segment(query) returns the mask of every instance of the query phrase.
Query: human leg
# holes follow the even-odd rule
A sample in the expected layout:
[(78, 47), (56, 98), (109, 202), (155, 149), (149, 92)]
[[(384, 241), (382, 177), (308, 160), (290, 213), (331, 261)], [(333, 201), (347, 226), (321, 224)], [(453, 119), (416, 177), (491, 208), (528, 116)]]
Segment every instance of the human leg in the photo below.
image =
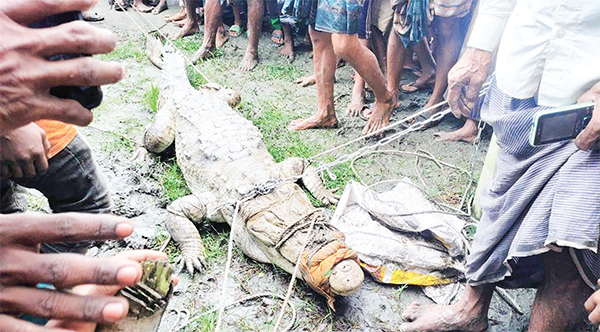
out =
[(370, 46), (377, 59), (380, 69), (385, 76), (386, 70), (386, 44), (384, 38), (383, 32), (382, 32), (377, 28), (372, 26), (371, 32), (369, 40), (370, 42)]
[(293, 32), (291, 26), (288, 24), (282, 24), (283, 31), (284, 35), (284, 46), (280, 52), (280, 55), (284, 57), (284, 58), (288, 58), (290, 61), (293, 60), (295, 55), (294, 51)]
[[(399, 86), (402, 72), (405, 53), (406, 50), (397, 33), (392, 30), (389, 36), (387, 50), (387, 86), (394, 98), (398, 99)], [(399, 107), (399, 102), (393, 107), (395, 108)]]
[(467, 285), (459, 301), (451, 305), (446, 306), (436, 305), (422, 306), (416, 303), (411, 304), (402, 314), (403, 319), (407, 321), (400, 326), (400, 331), (406, 332), (429, 331), (449, 331), (478, 332), (485, 331), (488, 325), (487, 318), (488, 310), (495, 286), (492, 284), (485, 284), (480, 286), (473, 286)]
[(169, 9), (168, 8), (168, 4), (167, 6), (166, 0), (160, 0), (158, 4), (156, 5), (152, 11), (153, 15), (157, 15), (165, 10)]
[(277, 0), (265, 0), (266, 9), (268, 14), (272, 29), (271, 41), (278, 45), (283, 45), (285, 41), (284, 40), (284, 33), (282, 24), (280, 20), (279, 15)]
[(174, 40), (199, 32), (198, 22), (199, 18), (197, 12), (196, 14), (196, 9), (200, 7), (201, 0), (188, 0), (185, 2), (186, 10), (186, 17), (183, 21), (183, 26), (176, 36), (172, 38)]
[(543, 254), (544, 272), (544, 279), (538, 290), (532, 309), (529, 330), (530, 332), (545, 331), (580, 331), (587, 315), (584, 305), (585, 300), (593, 293), (593, 289), (586, 285), (580, 276), (577, 268), (573, 262), (568, 250), (564, 249), (561, 253), (553, 252), (548, 252)]
[(258, 55), (258, 46), (264, 11), (264, 0), (248, 0), (248, 24), (249, 42), (244, 56), (239, 66), (241, 71), (251, 71), (258, 63), (259, 58)]
[(436, 71), (436, 64), (434, 60), (426, 38), (423, 38), (420, 42), (413, 46), (414, 51), (417, 56), (419, 63), (421, 67), (421, 74), (419, 78), (413, 83), (407, 84), (402, 86), (402, 90), (408, 92), (414, 92), (432, 85), (435, 83)]
[(433, 91), (427, 103), (424, 107), (430, 107), (444, 100), (443, 96), (448, 84), (447, 74), (457, 61), (464, 38), (460, 29), (460, 24), (461, 18), (435, 16), (434, 22), (437, 40), (437, 46), (434, 51), (436, 62), (436, 77)]
[[(354, 77), (354, 83), (352, 91), (351, 101), (347, 109), (346, 114), (350, 116), (359, 116), (359, 114), (362, 110), (364, 105), (365, 91), (365, 82), (363, 78), (357, 73), (356, 73)], [(358, 39), (362, 46), (369, 47), (369, 39)]]
[(323, 32), (319, 32), (310, 27), (310, 33), (314, 51), (313, 62), (317, 91), (318, 107), (317, 114), (309, 118), (294, 120), (288, 125), (288, 129), (299, 130), (319, 128), (329, 128), (337, 126), (338, 122), (335, 113), (333, 96), (334, 88), (334, 78), (336, 66), (336, 57), (331, 42), (331, 34)]
[(243, 23), (239, 6), (235, 5), (231, 5), (234, 16), (234, 25), (230, 27), (229, 31), (229, 35), (233, 37), (237, 37), (240, 36), (243, 31)]
[(394, 101), (392, 96), (386, 86), (384, 78), (374, 54), (366, 47), (360, 44), (357, 34), (352, 35), (333, 33), (331, 39), (335, 54), (339, 56), (351, 64), (357, 72), (371, 88), (375, 96), (375, 102), (372, 114), (363, 130), (363, 135), (375, 132), (388, 125)]
[[(18, 183), (23, 186), (39, 190), (48, 200), (53, 213), (75, 212), (96, 213), (111, 213), (112, 204), (106, 178), (93, 159), (91, 150), (82, 137), (79, 135), (74, 138), (70, 144), (55, 156), (48, 160), (49, 166), (47, 172), (30, 180), (19, 180)], [(44, 244), (41, 249), (46, 252), (73, 252), (84, 253), (90, 242), (81, 243), (66, 243)]]
[(201, 59), (210, 57), (216, 48), (216, 37), (218, 30), (223, 24), (222, 19), (223, 9), (220, 0), (206, 0), (205, 7), (205, 22), (204, 39), (202, 45), (195, 54), (192, 60), (195, 62)]

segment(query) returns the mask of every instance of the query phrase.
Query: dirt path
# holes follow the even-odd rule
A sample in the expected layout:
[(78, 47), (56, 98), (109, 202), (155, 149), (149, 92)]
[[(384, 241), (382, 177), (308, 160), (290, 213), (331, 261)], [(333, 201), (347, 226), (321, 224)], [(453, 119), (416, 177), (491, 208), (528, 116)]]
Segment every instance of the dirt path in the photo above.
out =
[[(126, 66), (128, 74), (123, 82), (104, 89), (105, 97), (103, 105), (95, 111), (95, 119), (91, 127), (81, 130), (88, 138), (100, 165), (109, 178), (116, 213), (130, 217), (136, 224), (135, 234), (127, 240), (103, 245), (92, 250), (93, 255), (106, 256), (124, 248), (160, 247), (167, 235), (161, 224), (166, 214), (164, 208), (171, 200), (184, 194), (186, 189), (175, 163), (168, 158), (139, 164), (133, 163), (130, 158), (142, 136), (144, 128), (153, 116), (151, 106), (155, 99), (154, 86), (158, 84), (159, 72), (145, 57), (143, 35), (126, 14), (109, 10), (108, 5), (102, 2), (96, 9), (107, 18), (97, 25), (113, 30), (119, 37), (119, 47), (115, 53), (106, 57), (121, 62)], [(270, 42), (268, 33), (264, 31), (260, 44), (261, 64), (251, 73), (240, 73), (237, 69), (247, 42), (247, 36), (234, 38), (212, 58), (197, 66), (210, 80), (240, 91), (243, 101), (238, 110), (256, 124), (262, 131), (270, 151), (278, 161), (289, 156), (309, 156), (357, 137), (364, 123), (361, 119), (344, 117), (345, 109), (350, 100), (351, 70), (348, 66), (338, 70), (335, 99), (341, 126), (339, 130), (295, 132), (286, 131), (285, 126), (290, 120), (312, 114), (316, 106), (316, 91), (314, 87), (298, 88), (292, 81), (312, 72), (312, 62), (304, 45), (300, 45), (296, 59), (292, 64), (278, 56), (279, 48)], [(323, 299), (299, 281), (291, 301), (299, 313), (293, 331), (396, 331), (401, 321), (400, 313), (411, 301), (430, 302), (416, 286), (407, 288), (377, 284), (368, 278), (358, 294), (337, 300), (337, 313), (330, 311)], [(379, 154), (357, 161), (356, 168), (365, 183), (408, 176), (416, 182), (421, 175), (428, 186), (428, 193), (451, 204), (458, 202), (468, 179), (460, 174), (440, 171), (434, 163), (421, 161), (416, 167), (414, 157)], [(169, 309), (187, 310), (194, 315), (219, 306), (220, 287), (224, 281), (224, 264), (229, 230), (215, 225), (205, 225), (202, 229), (210, 267), (206, 273), (192, 277), (184, 272)], [(284, 294), (289, 282), (289, 275), (270, 265), (258, 264), (235, 250), (226, 303), (261, 292)], [(414, 152), (419, 149), (427, 151), (441, 160), (465, 168), (473, 161), (475, 170), (480, 170), (490, 136), (485, 134), (480, 150), (472, 157), (473, 146), (462, 143), (434, 143), (432, 129), (424, 132), (414, 133), (391, 145), (390, 149)], [(246, 303), (227, 310), (225, 321), (228, 331), (272, 331), (281, 304), (278, 300), (264, 299)], [(518, 316), (505, 304), (495, 297), (492, 306), (490, 331), (521, 331), (527, 326), (528, 315)], [(403, 111), (393, 116), (396, 121), (426, 102), (426, 92), (403, 96)], [(209, 314), (195, 320), (187, 326), (186, 331), (210, 331), (215, 326), (216, 314)], [(337, 178), (326, 180), (329, 187), (341, 187), (354, 175), (346, 164), (342, 169), (331, 169)], [(175, 34), (178, 28), (163, 21), (164, 14), (177, 12), (176, 7), (158, 16), (143, 15), (168, 34)], [(201, 34), (182, 40), (176, 44), (190, 54), (201, 44)], [(534, 295), (531, 291), (513, 291), (513, 295), (528, 312)], [(154, 29), (139, 14), (131, 10), (127, 11), (146, 32)], [(448, 119), (435, 130), (451, 130), (461, 125), (455, 119)], [(176, 315), (168, 315), (161, 326), (161, 331), (171, 331)], [(177, 252), (172, 243), (166, 250), (174, 261)], [(190, 72), (191, 80), (202, 81), (197, 74)]]

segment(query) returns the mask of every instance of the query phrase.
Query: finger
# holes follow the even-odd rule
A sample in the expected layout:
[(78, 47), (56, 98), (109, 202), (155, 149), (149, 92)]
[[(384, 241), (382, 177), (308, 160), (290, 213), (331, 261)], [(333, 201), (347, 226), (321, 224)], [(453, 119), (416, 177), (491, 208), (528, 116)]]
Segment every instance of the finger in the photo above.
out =
[(13, 20), (25, 25), (38, 21), (51, 15), (73, 11), (84, 11), (90, 8), (96, 4), (98, 0), (55, 0), (51, 1), (45, 0), (30, 0), (26, 1), (18, 0), (2, 0), (0, 7), (0, 12), (2, 12)]
[(93, 120), (93, 116), (92, 112), (84, 107), (78, 101), (67, 99), (62, 99), (48, 95), (49, 96), (39, 98), (32, 109), (21, 119), (24, 124), (43, 119), (47, 119), (70, 123), (81, 126), (85, 126)]
[(114, 256), (114, 258), (122, 258), (131, 260), (139, 262), (146, 260), (155, 260), (160, 259), (167, 260), (167, 255), (162, 252), (154, 250), (129, 250), (120, 253)]
[(462, 113), (459, 108), (459, 104), (458, 104), (461, 97), (462, 91), (462, 87), (463, 85), (457, 82), (454, 82), (449, 86), (448, 91), (448, 103), (452, 112), (456, 118), (460, 118)]
[(116, 47), (117, 39), (115, 35), (108, 30), (95, 27), (83, 21), (76, 21), (57, 26), (28, 32), (37, 34), (38, 41), (36, 53), (45, 58), (58, 54), (84, 54), (88, 55), (109, 53)]
[(4, 257), (0, 258), (4, 285), (35, 285), (41, 282), (51, 284), (60, 289), (68, 288), (77, 285), (87, 284), (106, 285), (117, 285), (126, 286), (135, 284), (141, 279), (142, 271), (140, 264), (135, 261), (123, 258), (100, 259), (76, 254), (40, 254), (15, 248), (9, 248), (1, 251)]
[(597, 307), (589, 314), (588, 318), (592, 323), (597, 324), (600, 322), (600, 312)]
[(48, 162), (48, 150), (46, 150), (46, 154), (42, 155), (41, 154), (37, 155), (36, 156), (34, 160), (34, 165), (36, 173), (37, 174), (44, 174), (47, 170), (49, 165)]
[(33, 159), (26, 161), (22, 161), (20, 162), (20, 166), (23, 172), (25, 178), (26, 178), (30, 179), (35, 177), (36, 175), (36, 168), (34, 162), (35, 159)]
[(98, 86), (115, 83), (121, 80), (125, 74), (124, 68), (119, 64), (115, 62), (107, 62), (89, 57), (81, 57), (73, 59), (51, 62), (47, 62), (43, 68), (36, 68), (37, 76), (33, 75), (35, 81), (39, 82), (39, 86), (43, 88), (49, 88), (59, 86), (81, 86), (85, 87), (92, 86)]
[(10, 165), (9, 163), (9, 167), (11, 175), (12, 178), (19, 179), (23, 178), (23, 171), (19, 165), (15, 163), (11, 163)]
[(42, 326), (27, 322), (27, 321), (9, 316), (0, 314), (0, 331), (9, 331), (32, 332), (71, 332), (73, 331), (63, 329), (42, 327)]
[(591, 312), (596, 306), (596, 302), (594, 296), (597, 293), (595, 293), (589, 297), (584, 304), (585, 308), (588, 312)]
[(12, 173), (11, 174), (10, 168), (9, 166), (3, 163), (1, 168), (0, 175), (3, 178), (1, 179), (6, 179), (11, 177)]
[(103, 322), (108, 323), (115, 322), (125, 317), (129, 308), (128, 301), (121, 297), (88, 297), (57, 291), (44, 290), (24, 287), (12, 287), (3, 289), (1, 296), (4, 311), (10, 312), (27, 313), (39, 317), (80, 321), (91, 322)]
[(461, 116), (463, 116), (468, 117), (470, 114), (470, 109), (465, 102), (465, 98), (460, 98), (458, 102), (458, 109), (460, 112)]
[(577, 147), (581, 150), (586, 151), (590, 150), (593, 145), (598, 138), (598, 135), (593, 133), (590, 127), (586, 127), (575, 139), (574, 142)]
[(126, 218), (103, 214), (66, 213), (54, 214), (27, 214), (20, 214), (0, 215), (0, 245), (5, 245), (16, 243), (23, 245), (34, 245), (41, 242), (45, 243), (68, 242), (80, 242), (86, 240), (100, 240), (124, 238), (133, 232), (133, 226)]

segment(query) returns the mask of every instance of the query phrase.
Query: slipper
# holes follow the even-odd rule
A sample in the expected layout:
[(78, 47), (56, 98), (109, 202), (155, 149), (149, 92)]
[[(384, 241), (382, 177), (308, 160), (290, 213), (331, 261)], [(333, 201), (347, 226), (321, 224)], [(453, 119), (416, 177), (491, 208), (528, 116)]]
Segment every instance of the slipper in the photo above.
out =
[(233, 24), (228, 30), (229, 36), (234, 37), (240, 37), (243, 32), (243, 27)]
[(371, 114), (367, 115), (365, 114), (367, 110), (370, 111), (373, 105), (373, 104), (367, 104), (363, 105), (358, 115), (360, 119), (367, 122)]
[(131, 7), (129, 1), (121, 0), (116, 0), (114, 3), (114, 9), (117, 11), (123, 11), (127, 10), (127, 8)]
[(422, 86), (417, 86), (415, 81), (407, 84), (401, 84), (400, 89), (405, 93), (413, 93), (422, 90), (429, 91), (433, 89), (435, 82), (435, 78), (433, 81), (429, 81), (427, 82)]
[(104, 20), (104, 16), (103, 16), (99, 14), (100, 13), (87, 11), (82, 13), (83, 20), (89, 22), (96, 22)]
[[(279, 45), (283, 45), (284, 43), (284, 33), (282, 32), (276, 32), (276, 30), (275, 29), (272, 33), (271, 37), (271, 41), (276, 44)], [(275, 40), (280, 40), (280, 42), (279, 42)]]
[[(437, 113), (433, 113), (427, 112), (426, 113), (418, 115), (417, 117), (413, 118), (414, 121), (410, 123), (411, 126), (418, 122), (420, 122), (428, 120), (436, 114)], [(435, 127), (440, 124), (443, 119), (443, 116), (441, 119), (431, 122), (430, 122), (420, 129), (422, 131)]]

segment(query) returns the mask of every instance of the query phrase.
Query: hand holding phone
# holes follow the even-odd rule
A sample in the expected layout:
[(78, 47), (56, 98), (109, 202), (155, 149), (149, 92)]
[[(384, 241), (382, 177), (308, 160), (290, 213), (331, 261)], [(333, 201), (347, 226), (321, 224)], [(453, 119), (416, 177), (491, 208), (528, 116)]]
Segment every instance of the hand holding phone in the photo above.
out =
[(592, 102), (586, 102), (557, 108), (540, 111), (535, 114), (531, 127), (529, 141), (530, 145), (537, 146), (566, 140), (575, 139), (587, 126), (592, 118), (595, 104)]

